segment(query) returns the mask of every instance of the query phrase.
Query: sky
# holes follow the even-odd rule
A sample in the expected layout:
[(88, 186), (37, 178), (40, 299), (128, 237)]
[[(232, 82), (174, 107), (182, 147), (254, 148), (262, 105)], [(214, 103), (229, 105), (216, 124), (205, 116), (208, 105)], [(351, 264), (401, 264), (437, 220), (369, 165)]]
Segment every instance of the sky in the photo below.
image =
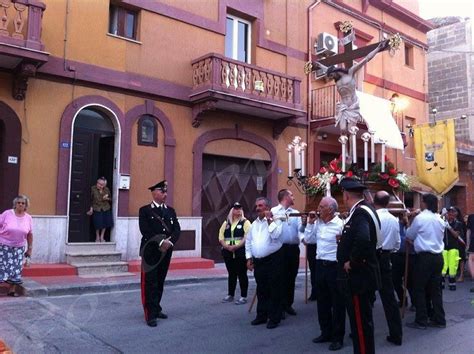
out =
[(425, 19), (429, 19), (434, 17), (453, 16), (469, 17), (474, 20), (474, 0), (418, 0), (420, 8), (420, 16)]

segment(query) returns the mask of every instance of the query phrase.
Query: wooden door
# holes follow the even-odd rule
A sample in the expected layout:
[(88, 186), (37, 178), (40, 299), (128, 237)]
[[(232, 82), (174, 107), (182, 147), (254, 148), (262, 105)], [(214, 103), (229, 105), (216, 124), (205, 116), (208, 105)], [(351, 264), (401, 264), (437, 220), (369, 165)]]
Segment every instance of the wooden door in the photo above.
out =
[(95, 138), (93, 132), (80, 129), (75, 129), (72, 147), (71, 185), (70, 190), (69, 219), (69, 242), (90, 242), (90, 226), (91, 218), (85, 214), (90, 206), (90, 189), (93, 183), (92, 179), (94, 154), (94, 144)]
[(222, 261), (218, 236), (219, 229), (221, 225), (226, 218), (233, 203), (238, 202), (242, 204), (245, 217), (252, 221), (257, 217), (254, 210), (255, 199), (260, 196), (266, 196), (266, 179), (269, 163), (259, 160), (244, 159), (210, 155), (203, 155), (203, 179), (201, 202), (201, 207), (203, 220), (202, 241), (202, 257), (212, 259), (218, 261)]

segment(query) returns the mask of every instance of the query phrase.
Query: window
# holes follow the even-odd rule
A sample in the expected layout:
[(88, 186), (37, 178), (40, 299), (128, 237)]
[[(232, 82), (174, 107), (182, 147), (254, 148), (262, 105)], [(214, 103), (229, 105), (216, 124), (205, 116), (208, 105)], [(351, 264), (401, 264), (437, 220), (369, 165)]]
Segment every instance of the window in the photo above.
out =
[(230, 58), (248, 63), (250, 63), (251, 35), (251, 23), (235, 16), (227, 15), (226, 24), (225, 49), (225, 55)]
[(148, 115), (144, 115), (139, 119), (138, 124), (138, 128), (137, 132), (138, 136), (138, 145), (153, 146), (157, 147), (157, 123), (154, 117)]
[(414, 68), (414, 47), (406, 43), (404, 45), (404, 49), (405, 57), (404, 55), (405, 61), (405, 65), (410, 67), (413, 68)]
[(130, 39), (137, 40), (137, 32), (138, 12), (133, 10), (121, 7), (114, 4), (110, 4), (109, 13), (109, 33)]

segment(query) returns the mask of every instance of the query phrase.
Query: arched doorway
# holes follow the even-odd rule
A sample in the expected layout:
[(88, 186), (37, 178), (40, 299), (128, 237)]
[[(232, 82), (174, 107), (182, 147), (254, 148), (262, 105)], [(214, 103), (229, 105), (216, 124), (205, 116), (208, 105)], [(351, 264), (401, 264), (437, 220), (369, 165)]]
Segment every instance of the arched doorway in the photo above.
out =
[[(96, 183), (97, 178), (104, 176), (107, 180), (107, 184), (112, 193), (112, 198), (116, 199), (113, 193), (115, 162), (115, 150), (116, 130), (112, 121), (101, 107), (90, 106), (81, 110), (77, 115), (74, 121), (73, 130), (71, 162), (70, 178), (68, 242), (91, 242), (95, 240), (94, 230), (91, 224), (91, 218), (85, 214), (91, 205), (90, 194), (90, 187)], [(110, 235), (106, 235), (106, 239), (110, 241)]]
[(15, 112), (9, 106), (0, 101), (0, 211), (11, 208), (13, 198), (17, 196), (19, 192), (20, 166), (21, 143), (22, 131), (20, 122)]

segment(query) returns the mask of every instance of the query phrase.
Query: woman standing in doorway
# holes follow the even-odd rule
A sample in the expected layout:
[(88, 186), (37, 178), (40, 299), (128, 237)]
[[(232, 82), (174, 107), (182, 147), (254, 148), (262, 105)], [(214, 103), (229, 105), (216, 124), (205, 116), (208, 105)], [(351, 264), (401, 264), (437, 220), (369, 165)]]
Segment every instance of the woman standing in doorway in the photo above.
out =
[(247, 303), (248, 281), (245, 251), (245, 242), (246, 236), (252, 224), (244, 217), (244, 215), (241, 204), (236, 201), (231, 209), (226, 220), (222, 225), (219, 231), (219, 241), (222, 246), (222, 253), (226, 267), (229, 273), (228, 282), (228, 295), (221, 301), (226, 302), (233, 302), (238, 278), (240, 283), (241, 295), (240, 299), (236, 300), (234, 304), (241, 305)]
[[(22, 284), (21, 272), (22, 274), (23, 256), (30, 257), (32, 253), (32, 244), (33, 240), (32, 227), (32, 218), (26, 211), (29, 205), (29, 198), (21, 194), (13, 200), (13, 208), (5, 211), (0, 216), (0, 282), (6, 282), (11, 285), (8, 291), (8, 296), (17, 297), (16, 286)], [(27, 245), (26, 252), (24, 246)]]
[(95, 242), (105, 242), (104, 238), (106, 229), (113, 227), (113, 221), (111, 209), (111, 197), (110, 192), (106, 185), (107, 185), (107, 181), (104, 177), (100, 177), (97, 181), (96, 185), (91, 187), (91, 206), (87, 214), (93, 216), (93, 222), (96, 233), (96, 238)]

